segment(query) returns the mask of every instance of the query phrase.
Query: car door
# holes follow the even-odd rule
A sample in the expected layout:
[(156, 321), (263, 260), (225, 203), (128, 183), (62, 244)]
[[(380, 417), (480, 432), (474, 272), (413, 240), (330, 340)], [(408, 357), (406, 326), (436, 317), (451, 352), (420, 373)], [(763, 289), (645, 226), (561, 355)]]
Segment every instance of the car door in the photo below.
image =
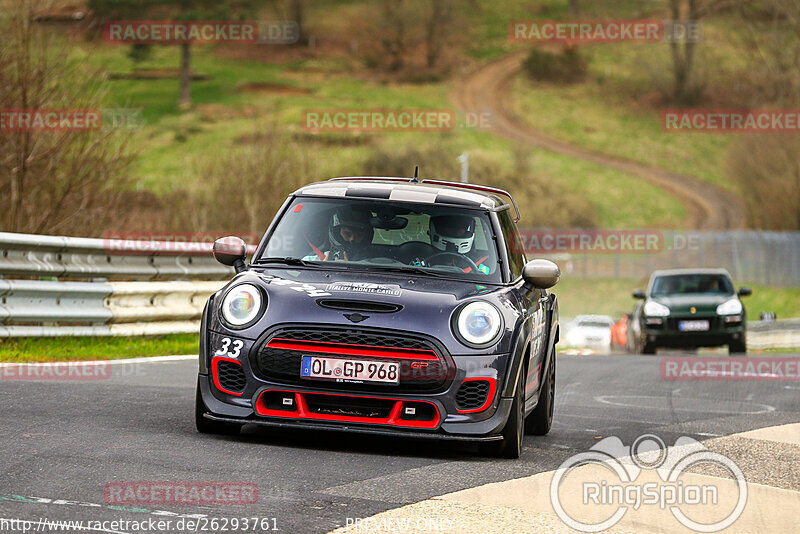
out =
[(526, 260), (522, 243), (516, 225), (511, 218), (510, 213), (506, 210), (497, 215), (503, 232), (504, 242), (507, 253), (511, 277), (518, 289), (517, 293), (525, 318), (523, 333), (530, 332), (530, 356), (525, 379), (525, 393), (526, 399), (531, 397), (538, 391), (540, 383), (541, 369), (545, 361), (547, 322), (547, 315), (546, 311), (549, 296), (547, 290), (535, 289), (529, 289), (523, 288), (522, 273)]

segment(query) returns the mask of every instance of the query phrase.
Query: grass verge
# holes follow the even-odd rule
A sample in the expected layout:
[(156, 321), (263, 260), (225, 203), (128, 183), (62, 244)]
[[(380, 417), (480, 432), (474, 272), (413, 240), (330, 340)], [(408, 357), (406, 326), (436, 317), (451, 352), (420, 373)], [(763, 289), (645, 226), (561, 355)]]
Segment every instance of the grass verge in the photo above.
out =
[(198, 350), (198, 334), (171, 334), (160, 336), (99, 337), (17, 338), (0, 338), (0, 362), (39, 362), (122, 359), (137, 357), (188, 354), (196, 354)]

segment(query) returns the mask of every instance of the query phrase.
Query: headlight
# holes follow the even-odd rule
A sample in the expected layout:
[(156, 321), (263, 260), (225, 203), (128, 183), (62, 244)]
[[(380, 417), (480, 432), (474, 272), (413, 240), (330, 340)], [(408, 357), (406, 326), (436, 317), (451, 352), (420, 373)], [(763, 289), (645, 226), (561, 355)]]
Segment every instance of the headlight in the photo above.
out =
[(234, 327), (240, 327), (249, 323), (256, 319), (261, 312), (263, 302), (261, 292), (254, 286), (250, 284), (241, 284), (228, 291), (222, 302), (221, 310), (222, 316), (226, 323)]
[(502, 318), (498, 309), (493, 305), (484, 301), (476, 301), (468, 304), (461, 309), (456, 322), (457, 332), (466, 344), (471, 345), (486, 345), (496, 340), (502, 327)]
[(643, 312), (645, 316), (661, 317), (665, 317), (669, 315), (670, 311), (668, 307), (664, 305), (654, 301), (648, 301), (644, 306)]
[(737, 298), (733, 298), (719, 305), (716, 310), (717, 314), (722, 315), (736, 315), (742, 313), (743, 309), (741, 302)]

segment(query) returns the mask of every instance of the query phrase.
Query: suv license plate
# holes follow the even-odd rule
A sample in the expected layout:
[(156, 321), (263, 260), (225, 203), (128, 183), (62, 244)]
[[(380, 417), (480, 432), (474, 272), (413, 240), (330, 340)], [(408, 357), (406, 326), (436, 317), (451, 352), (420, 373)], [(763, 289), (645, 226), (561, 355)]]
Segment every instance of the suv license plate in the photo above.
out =
[(692, 332), (701, 331), (709, 331), (709, 320), (691, 320), (687, 321), (679, 321), (679, 331), (688, 331)]
[(399, 384), (399, 362), (384, 362), (309, 356), (303, 356), (301, 363), (300, 376), (306, 378), (364, 382), (376, 382), (392, 384)]

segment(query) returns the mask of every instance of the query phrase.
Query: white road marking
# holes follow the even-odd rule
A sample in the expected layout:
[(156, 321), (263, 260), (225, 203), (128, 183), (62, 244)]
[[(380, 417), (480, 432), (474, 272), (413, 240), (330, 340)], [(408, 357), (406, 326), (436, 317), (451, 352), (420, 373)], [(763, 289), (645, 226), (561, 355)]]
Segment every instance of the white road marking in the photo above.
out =
[[(633, 408), (641, 408), (657, 410), (679, 411), (686, 412), (698, 412), (743, 415), (750, 415), (771, 412), (775, 411), (775, 407), (770, 405), (758, 403), (746, 403), (756, 407), (762, 407), (763, 409), (755, 411), (712, 410), (705, 408), (680, 408), (639, 404), (634, 404), (622, 402), (615, 402), (608, 399), (650, 399), (665, 400), (665, 397), (641, 396), (598, 396), (593, 399), (600, 403), (615, 406)], [(691, 401), (691, 398), (682, 397), (681, 400)]]
[(70, 366), (78, 366), (113, 365), (148, 363), (161, 363), (188, 360), (195, 360), (199, 357), (196, 355), (174, 355), (170, 356), (165, 356), (143, 357), (125, 359), (109, 360), (98, 360), (50, 362), (0, 362), (0, 367), (11, 367), (23, 365), (26, 366), (51, 366), (57, 363), (69, 363)]

